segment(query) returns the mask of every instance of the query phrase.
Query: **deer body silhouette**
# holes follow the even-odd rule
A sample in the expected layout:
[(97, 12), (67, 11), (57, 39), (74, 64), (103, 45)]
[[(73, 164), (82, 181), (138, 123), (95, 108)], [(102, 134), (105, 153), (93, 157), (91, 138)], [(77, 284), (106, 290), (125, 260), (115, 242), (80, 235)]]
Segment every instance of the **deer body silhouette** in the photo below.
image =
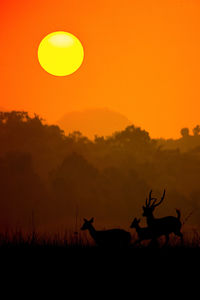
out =
[(148, 240), (150, 239), (152, 240), (155, 236), (155, 234), (153, 234), (151, 228), (149, 227), (140, 227), (139, 223), (140, 221), (140, 219), (134, 218), (134, 219), (130, 227), (131, 228), (135, 228), (138, 236), (138, 240), (133, 244), (135, 244), (139, 243), (144, 240)]
[(84, 219), (84, 223), (82, 227), (81, 226), (81, 230), (89, 230), (90, 235), (98, 246), (115, 247), (126, 247), (130, 244), (131, 238), (131, 234), (128, 232), (124, 230), (120, 229), (113, 229), (107, 230), (97, 231), (92, 224), (94, 220), (94, 218), (89, 219), (91, 220)]
[(149, 194), (149, 200), (146, 199), (146, 206), (143, 206), (143, 214), (147, 219), (147, 223), (153, 235), (154, 240), (155, 239), (160, 236), (164, 235), (166, 238), (166, 243), (164, 244), (167, 244), (169, 240), (169, 233), (173, 233), (181, 238), (181, 241), (183, 241), (183, 235), (180, 230), (182, 225), (180, 219), (180, 211), (176, 209), (177, 215), (177, 217), (171, 216), (169, 216), (161, 218), (155, 218), (153, 214), (154, 208), (161, 204), (165, 196), (165, 190), (159, 202), (157, 202), (157, 198), (153, 198), (151, 197), (152, 191), (152, 189)]

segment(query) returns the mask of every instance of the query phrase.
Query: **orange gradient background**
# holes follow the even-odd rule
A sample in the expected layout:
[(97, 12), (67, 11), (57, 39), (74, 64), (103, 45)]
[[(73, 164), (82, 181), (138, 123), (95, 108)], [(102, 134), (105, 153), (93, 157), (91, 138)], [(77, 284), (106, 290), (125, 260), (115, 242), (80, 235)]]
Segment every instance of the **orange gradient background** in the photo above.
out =
[[(125, 115), (136, 125), (148, 130), (151, 137), (179, 137), (180, 128), (187, 126), (191, 128), (200, 123), (200, 86), (199, 81), (200, 59), (200, 0), (142, 0), (108, 0), (95, 1), (87, 0), (42, 0), (0, 0), (0, 23), (1, 48), (0, 62), (1, 70), (0, 74), (1, 92), (0, 107), (5, 109), (24, 110), (37, 113), (51, 123), (55, 122), (67, 112), (90, 108), (108, 107)], [(48, 33), (59, 30), (70, 32), (79, 38), (83, 45), (85, 53), (84, 62), (80, 69), (72, 75), (65, 77), (56, 77), (47, 73), (40, 67), (37, 57), (38, 44)]]

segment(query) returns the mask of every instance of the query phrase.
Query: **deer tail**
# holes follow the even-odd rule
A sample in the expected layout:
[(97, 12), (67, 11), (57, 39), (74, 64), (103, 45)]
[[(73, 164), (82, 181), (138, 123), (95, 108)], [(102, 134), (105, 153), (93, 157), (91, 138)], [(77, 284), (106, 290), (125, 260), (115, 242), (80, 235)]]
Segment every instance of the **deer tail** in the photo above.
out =
[(181, 214), (179, 209), (176, 209), (177, 217), (178, 220), (180, 220)]

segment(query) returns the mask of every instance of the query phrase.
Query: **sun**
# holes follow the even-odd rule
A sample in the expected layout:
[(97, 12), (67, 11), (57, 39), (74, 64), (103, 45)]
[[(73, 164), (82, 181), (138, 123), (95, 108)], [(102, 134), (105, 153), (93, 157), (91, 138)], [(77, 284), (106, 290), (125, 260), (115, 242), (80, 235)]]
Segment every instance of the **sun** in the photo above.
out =
[(84, 50), (82, 45), (78, 38), (72, 34), (67, 32), (62, 31), (58, 31), (49, 34), (42, 39), (38, 48), (38, 59), (40, 64), (44, 70), (53, 75), (58, 76), (66, 76), (71, 74), (75, 72), (81, 65), (83, 61), (84, 55)]

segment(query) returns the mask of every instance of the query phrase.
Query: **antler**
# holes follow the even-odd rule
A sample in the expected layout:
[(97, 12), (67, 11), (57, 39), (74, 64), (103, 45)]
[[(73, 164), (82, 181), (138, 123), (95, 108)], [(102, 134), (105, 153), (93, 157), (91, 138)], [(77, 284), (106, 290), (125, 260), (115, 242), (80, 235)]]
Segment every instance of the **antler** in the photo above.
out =
[(157, 204), (155, 200), (154, 203), (151, 205), (154, 207), (156, 207), (161, 204), (164, 199), (165, 195), (165, 188), (164, 191), (160, 201), (159, 201)]
[(145, 204), (146, 202), (146, 207), (155, 207), (159, 205), (163, 201), (165, 194), (165, 189), (163, 195), (164, 196), (162, 196), (160, 201), (157, 203), (156, 204), (157, 198), (152, 198), (152, 189), (149, 194), (149, 201), (146, 197), (146, 201)]
[(149, 201), (146, 197), (146, 207), (150, 207), (151, 205), (151, 201), (155, 200), (154, 201), (154, 202), (158, 199), (154, 198), (151, 197), (152, 191), (151, 189), (149, 195)]

